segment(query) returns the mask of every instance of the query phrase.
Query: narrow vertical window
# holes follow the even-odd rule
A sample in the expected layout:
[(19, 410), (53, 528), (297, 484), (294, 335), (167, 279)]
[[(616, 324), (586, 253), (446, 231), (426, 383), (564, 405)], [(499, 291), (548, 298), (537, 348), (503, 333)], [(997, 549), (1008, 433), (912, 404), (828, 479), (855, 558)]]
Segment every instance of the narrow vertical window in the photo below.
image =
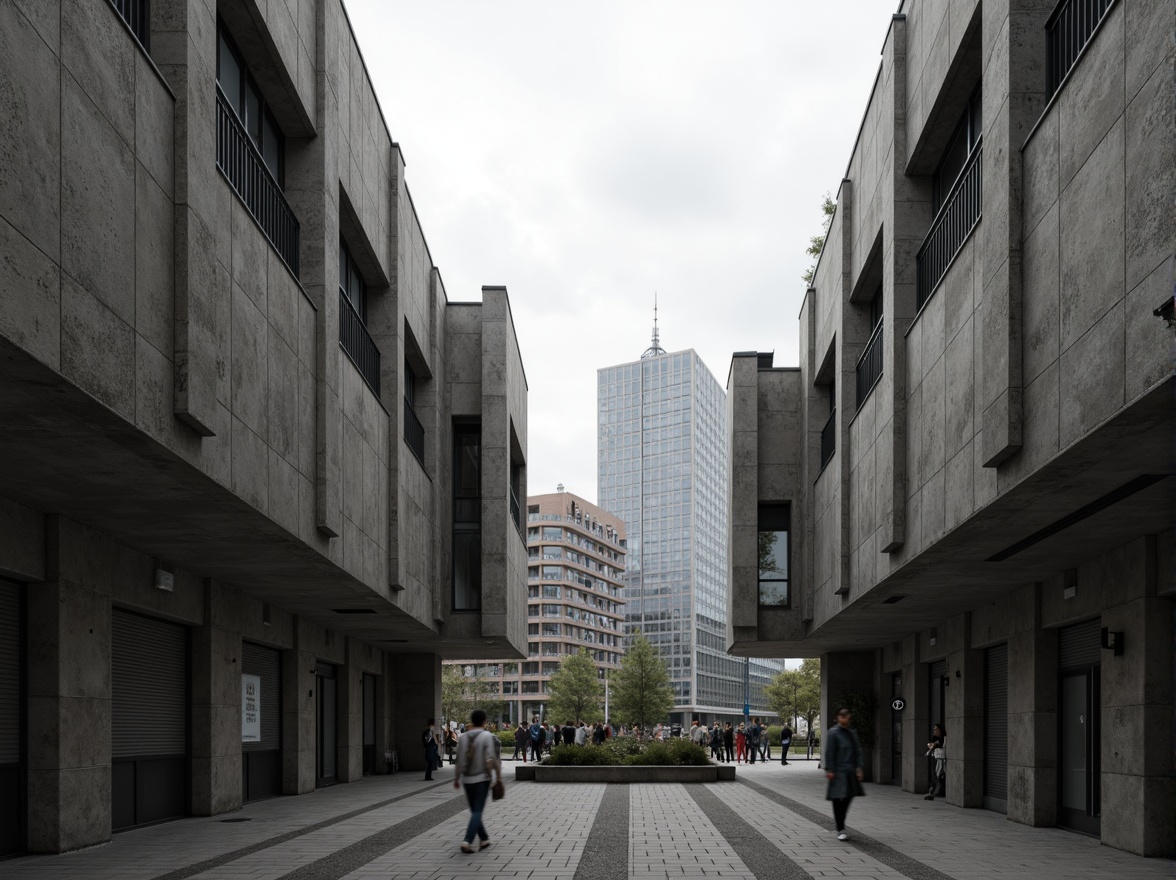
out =
[(463, 422), (454, 424), (453, 457), (453, 606), (455, 611), (479, 610), (481, 606), (481, 425), (475, 422)]
[(759, 570), (758, 601), (759, 606), (784, 607), (790, 605), (789, 580), (789, 544), (790, 510), (788, 504), (761, 504), (758, 510), (758, 566)]
[(404, 440), (420, 462), (424, 465), (424, 427), (416, 413), (418, 377), (407, 359), (404, 363)]

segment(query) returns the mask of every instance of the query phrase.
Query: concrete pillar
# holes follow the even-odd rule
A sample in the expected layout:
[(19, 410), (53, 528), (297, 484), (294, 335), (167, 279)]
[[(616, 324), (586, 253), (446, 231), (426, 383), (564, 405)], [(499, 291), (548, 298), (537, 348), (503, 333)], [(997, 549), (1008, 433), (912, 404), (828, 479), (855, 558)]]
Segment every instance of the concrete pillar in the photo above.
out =
[(315, 728), (316, 713), (315, 676), (316, 655), (311, 640), (314, 630), (301, 617), (294, 619), (294, 648), (282, 652), (282, 670), (283, 704), (282, 731), (283, 793), (289, 795), (306, 793), (315, 790), (317, 732)]
[(928, 760), (925, 755), (930, 728), (929, 687), (929, 664), (918, 661), (917, 650), (917, 636), (910, 636), (904, 643), (903, 685), (904, 689), (903, 748), (903, 790), (913, 792), (926, 792), (929, 786)]
[(979, 807), (983, 797), (984, 771), (984, 739), (985, 733), (984, 700), (985, 665), (983, 651), (971, 650), (971, 614), (964, 613), (949, 620), (945, 628), (948, 648), (947, 665), (948, 684), (945, 695), (946, 800), (958, 806)]
[(397, 654), (393, 662), (394, 673), (395, 712), (393, 724), (395, 743), (399, 751), (401, 768), (409, 770), (424, 770), (424, 752), (419, 743), (419, 735), (427, 718), (440, 718), (441, 688), (441, 659), (438, 654)]
[(1009, 739), (1007, 816), (1010, 820), (1034, 826), (1054, 826), (1057, 820), (1057, 660), (1058, 642), (1056, 629), (1043, 630), (1035, 627), (1012, 635), (1008, 641), (1008, 707)]
[(105, 842), (111, 837), (111, 681), (112, 627), (111, 596), (115, 558), (114, 542), (64, 517), (48, 517), (46, 530), (47, 560), (45, 583), (27, 585), (28, 649), (27, 692), (28, 792), (28, 850), (35, 853), (57, 853)]
[(242, 618), (241, 597), (237, 591), (209, 579), (205, 587), (204, 624), (191, 630), (191, 795), (190, 808), (193, 815), (206, 816), (240, 809), (243, 799), (242, 778), (241, 706), (242, 641), (240, 627)]
[(1176, 803), (1176, 779), (1173, 775), (1173, 681), (1172, 663), (1174, 602), (1167, 598), (1146, 596), (1105, 609), (1101, 624), (1112, 632), (1123, 633), (1124, 649), (1118, 657), (1109, 650), (1102, 651), (1101, 684), (1102, 716), (1101, 837), (1104, 844), (1146, 856), (1176, 856), (1176, 826), (1172, 819)]
[(338, 672), (342, 679), (338, 681), (338, 781), (343, 782), (354, 782), (363, 778), (363, 744), (362, 740), (363, 704), (363, 665), (359, 656), (365, 645), (356, 639), (347, 636), (345, 640), (345, 661)]
[(869, 736), (869, 731), (877, 731), (877, 695), (875, 689), (875, 653), (871, 651), (855, 652), (835, 652), (822, 655), (821, 672), (821, 695), (822, 719), (826, 729), (836, 723), (836, 712), (841, 702), (851, 695), (859, 695), (873, 700), (875, 707), (872, 719), (854, 718), (851, 724), (863, 734), (864, 768), (866, 779), (873, 779), (873, 750), (877, 738)]

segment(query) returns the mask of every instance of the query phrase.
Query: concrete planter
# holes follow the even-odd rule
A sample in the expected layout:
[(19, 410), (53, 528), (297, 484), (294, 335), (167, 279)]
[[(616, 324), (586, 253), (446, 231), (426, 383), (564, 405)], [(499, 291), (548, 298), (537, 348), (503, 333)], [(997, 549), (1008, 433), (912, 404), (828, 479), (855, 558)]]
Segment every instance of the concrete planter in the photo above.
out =
[(520, 765), (515, 768), (516, 781), (602, 783), (697, 783), (735, 780), (736, 767), (729, 765), (687, 766), (642, 765), (610, 766), (584, 766), (536, 765)]

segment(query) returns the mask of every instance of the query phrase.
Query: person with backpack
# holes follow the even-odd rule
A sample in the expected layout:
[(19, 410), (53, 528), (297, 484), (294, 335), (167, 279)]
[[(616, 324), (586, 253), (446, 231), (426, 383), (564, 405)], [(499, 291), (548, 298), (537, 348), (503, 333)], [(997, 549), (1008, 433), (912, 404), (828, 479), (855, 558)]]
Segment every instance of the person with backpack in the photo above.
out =
[(532, 757), (535, 762), (539, 762), (542, 758), (545, 741), (546, 732), (544, 727), (539, 722), (538, 717), (534, 717), (533, 722), (529, 729), (530, 742)]
[(464, 786), (470, 810), (470, 817), (464, 840), (460, 846), (463, 853), (474, 853), (473, 841), (476, 835), (479, 839), (478, 851), (490, 846), (489, 836), (484, 826), (482, 815), (491, 786), (491, 774), (496, 777), (498, 786), (504, 785), (500, 762), (496, 756), (494, 741), (500, 742), (497, 736), (485, 732), (486, 713), (480, 709), (472, 711), (470, 724), (459, 740), (457, 750), (457, 762), (454, 780), (455, 789)]

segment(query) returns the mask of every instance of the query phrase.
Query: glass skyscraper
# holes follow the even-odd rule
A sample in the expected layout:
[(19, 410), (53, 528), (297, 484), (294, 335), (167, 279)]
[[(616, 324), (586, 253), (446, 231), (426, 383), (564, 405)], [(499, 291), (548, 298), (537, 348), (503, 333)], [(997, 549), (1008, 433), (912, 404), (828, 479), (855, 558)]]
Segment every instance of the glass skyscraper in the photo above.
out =
[(655, 325), (653, 342), (639, 360), (598, 370), (598, 505), (627, 523), (628, 553), (624, 580), (626, 644), (638, 629), (660, 650), (668, 665), (675, 696), (675, 721), (729, 719), (743, 713), (745, 673), (749, 675), (751, 714), (767, 714), (761, 688), (783, 665), (774, 661), (737, 658), (726, 654), (727, 593), (728, 463), (725, 392), (693, 349), (666, 354), (659, 344)]

